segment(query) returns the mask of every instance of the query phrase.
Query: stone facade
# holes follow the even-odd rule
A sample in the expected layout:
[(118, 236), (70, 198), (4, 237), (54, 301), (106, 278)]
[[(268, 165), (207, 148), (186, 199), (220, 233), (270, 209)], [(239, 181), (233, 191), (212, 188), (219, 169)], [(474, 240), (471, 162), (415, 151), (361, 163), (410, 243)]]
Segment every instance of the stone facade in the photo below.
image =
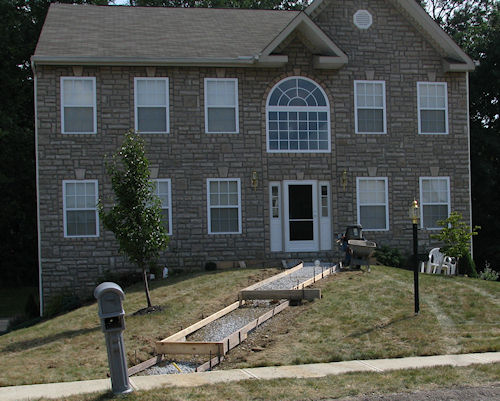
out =
[[(45, 299), (67, 288), (90, 295), (99, 277), (107, 270), (129, 270), (134, 268), (120, 255), (113, 234), (101, 228), (98, 238), (64, 238), (62, 181), (74, 179), (98, 179), (99, 197), (109, 206), (112, 192), (110, 180), (105, 171), (104, 159), (118, 148), (126, 131), (134, 126), (134, 77), (169, 77), (170, 103), (170, 134), (144, 136), (147, 152), (152, 167), (158, 168), (158, 178), (170, 178), (172, 191), (172, 235), (169, 249), (159, 262), (173, 268), (201, 268), (206, 261), (228, 261), (245, 260), (247, 264), (273, 264), (283, 258), (334, 259), (338, 251), (333, 243), (331, 251), (296, 253), (270, 251), (270, 222), (269, 181), (312, 180), (329, 182), (333, 240), (349, 224), (357, 223), (356, 178), (374, 176), (388, 178), (389, 230), (365, 233), (368, 239), (409, 252), (411, 247), (411, 226), (407, 215), (410, 202), (419, 196), (419, 176), (445, 176), (450, 178), (451, 209), (462, 213), (466, 220), (470, 217), (468, 117), (467, 104), (467, 73), (444, 73), (441, 56), (427, 38), (414, 27), (399, 10), (386, 1), (338, 0), (323, 9), (315, 18), (315, 22), (348, 56), (348, 64), (337, 70), (314, 69), (310, 43), (299, 33), (295, 33), (282, 44), (279, 53), (289, 56), (284, 68), (75, 66), (38, 65), (36, 71), (37, 107), (41, 281)], [(311, 78), (324, 89), (330, 103), (332, 152), (327, 153), (267, 153), (266, 148), (266, 99), (274, 85), (290, 75)], [(96, 76), (97, 135), (61, 135), (60, 101), (60, 76)], [(242, 233), (233, 235), (208, 235), (206, 178), (227, 178), (241, 179)], [(204, 115), (204, 78), (225, 77), (238, 79), (239, 134), (205, 134)], [(387, 135), (356, 134), (354, 127), (354, 80), (383, 80), (386, 86)], [(418, 135), (417, 86), (418, 81), (447, 82), (449, 135)], [(374, 16), (373, 27), (361, 31), (353, 24), (352, 15), (360, 8), (367, 9)], [(420, 232), (422, 249), (430, 244), (429, 229)], [(251, 184), (252, 171), (257, 171), (258, 184), (255, 190)], [(347, 180), (345, 190), (342, 181), (344, 170)]]

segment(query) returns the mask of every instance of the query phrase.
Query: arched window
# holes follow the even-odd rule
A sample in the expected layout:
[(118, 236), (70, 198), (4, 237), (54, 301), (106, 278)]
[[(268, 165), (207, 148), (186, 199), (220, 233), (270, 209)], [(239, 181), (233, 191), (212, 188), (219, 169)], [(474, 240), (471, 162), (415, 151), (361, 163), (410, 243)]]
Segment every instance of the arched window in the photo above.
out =
[(290, 153), (313, 152), (327, 152), (331, 151), (330, 140), (330, 109), (327, 97), (322, 88), (312, 80), (302, 77), (290, 77), (279, 82), (271, 91), (268, 97), (266, 106), (267, 126), (267, 152), (286, 152)]

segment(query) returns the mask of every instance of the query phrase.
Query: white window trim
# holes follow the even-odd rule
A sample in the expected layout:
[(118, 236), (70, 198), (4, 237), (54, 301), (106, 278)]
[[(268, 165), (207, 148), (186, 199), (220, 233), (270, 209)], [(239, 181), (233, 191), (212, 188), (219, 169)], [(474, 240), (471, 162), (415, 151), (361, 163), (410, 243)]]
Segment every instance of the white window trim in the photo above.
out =
[[(330, 103), (327, 95), (322, 86), (313, 80), (303, 76), (291, 76), (277, 82), (268, 93), (268, 97), (266, 103), (266, 149), (268, 153), (330, 153), (332, 148), (331, 131), (331, 120)], [(308, 150), (290, 150), (270, 149), (269, 142), (270, 141), (269, 134), (269, 113), (270, 111), (305, 112), (327, 112), (328, 149)], [(290, 79), (296, 79), (299, 78), (311, 82), (318, 87), (325, 98), (327, 105), (323, 107), (312, 106), (308, 107), (278, 106), (269, 106), (269, 102), (274, 89), (283, 82)]]
[[(363, 231), (389, 231), (389, 209), (388, 186), (388, 177), (356, 177), (356, 184), (357, 220), (358, 224), (362, 225), (360, 215), (360, 210), (361, 206), (385, 206), (386, 221), (385, 222), (385, 228), (369, 229), (365, 229), (363, 226)], [(384, 181), (385, 191), (385, 203), (372, 203), (365, 205), (360, 205), (360, 181)]]
[[(233, 235), (242, 234), (242, 221), (241, 182), (240, 178), (208, 178), (206, 181), (207, 207), (207, 218), (208, 234), (213, 235), (227, 235), (225, 234)], [(238, 232), (212, 232), (211, 223), (211, 208), (227, 208), (231, 206), (211, 206), (210, 201), (210, 182), (222, 182), (227, 182), (236, 181), (238, 189)]]
[[(62, 190), (63, 198), (63, 215), (64, 237), (67, 238), (94, 238), (99, 237), (99, 216), (97, 208), (98, 198), (98, 180), (63, 180)], [(67, 235), (67, 210), (94, 210), (96, 215), (96, 235)], [(94, 183), (95, 187), (95, 200), (96, 206), (93, 208), (75, 208), (67, 209), (66, 204), (66, 185), (71, 183), (77, 183), (81, 184), (88, 183)]]
[[(278, 221), (280, 221), (282, 216), (281, 203), (282, 203), (281, 194), (281, 186), (279, 182), (270, 182), (269, 186), (270, 190), (270, 195), (269, 200), (270, 204), (270, 216), (271, 220)], [(272, 190), (275, 186), (278, 190), (277, 201), (278, 217), (274, 217), (273, 214), (273, 195)]]
[[(135, 130), (141, 134), (161, 135), (170, 133), (170, 120), (169, 113), (170, 105), (169, 82), (169, 77), (135, 77), (134, 80), (134, 124)], [(137, 82), (140, 81), (149, 81), (147, 80), (165, 81), (166, 89), (166, 106), (164, 106), (166, 110), (166, 131), (164, 132), (157, 131), (153, 132), (144, 131), (140, 131), (138, 125), (139, 125), (138, 116), (138, 107), (147, 107), (138, 105), (138, 99)], [(150, 106), (153, 107), (164, 107), (162, 106)]]
[[(386, 97), (386, 90), (385, 81), (381, 80), (354, 80), (354, 99), (355, 121), (355, 134), (362, 134), (371, 135), (369, 134), (378, 135), (387, 134), (387, 121), (386, 114), (387, 116)], [(357, 89), (357, 84), (359, 83), (382, 84), (383, 102), (383, 108), (382, 106), (383, 114), (383, 131), (379, 132), (369, 132), (359, 131), (358, 124), (358, 117), (357, 94), (358, 96)], [(363, 109), (368, 109), (372, 110), (373, 109), (380, 110), (380, 107), (375, 107), (371, 108), (360, 108)]]
[[(204, 99), (205, 121), (205, 133), (208, 134), (239, 134), (239, 99), (238, 78), (204, 78)], [(207, 86), (210, 81), (229, 81), (235, 83), (235, 105), (213, 106), (208, 106), (208, 93)], [(235, 131), (226, 131), (222, 132), (218, 131), (209, 131), (208, 111), (209, 107), (212, 108), (234, 108), (235, 116)]]
[[(449, 134), (448, 111), (448, 89), (447, 82), (432, 82), (418, 81), (417, 84), (417, 98), (418, 120), (418, 133), (421, 135), (445, 135)], [(421, 110), (444, 110), (440, 108), (431, 109), (427, 108), (422, 109), (420, 106), (420, 90), (421, 92), (420, 86), (423, 84), (443, 85), (445, 89), (445, 109), (444, 107), (445, 115), (445, 132), (438, 132), (434, 133), (422, 132), (421, 125)]]
[[(423, 180), (433, 180), (442, 179), (446, 180), (447, 184), (447, 194), (448, 200), (447, 204), (448, 208), (448, 218), (451, 213), (451, 200), (450, 181), (450, 177), (446, 176), (442, 176), (438, 177), (420, 177), (419, 180), (420, 207), (420, 228), (428, 230), (441, 230), (443, 227), (424, 227), (424, 213), (423, 209), (424, 204), (423, 199), (423, 190), (422, 186)], [(443, 203), (425, 203), (425, 205), (443, 205)]]
[[(166, 182), (168, 187), (168, 206), (167, 204), (168, 212), (168, 230), (167, 234), (172, 236), (172, 196), (171, 183), (171, 179), (153, 179), (152, 181), (156, 182), (156, 184), (162, 182)], [(164, 209), (163, 204), (161, 208), (162, 209)]]
[[(66, 76), (64, 77), (60, 77), (60, 96), (61, 130), (62, 134), (78, 135), (83, 134), (83, 135), (90, 134), (97, 134), (97, 116), (96, 93), (96, 77), (84, 77)], [(65, 104), (64, 98), (63, 83), (65, 81), (69, 81), (72, 80), (83, 80), (92, 81), (93, 87), (93, 104), (86, 107), (93, 107), (93, 132), (74, 132), (65, 130), (64, 110)], [(68, 107), (72, 107), (69, 104)]]

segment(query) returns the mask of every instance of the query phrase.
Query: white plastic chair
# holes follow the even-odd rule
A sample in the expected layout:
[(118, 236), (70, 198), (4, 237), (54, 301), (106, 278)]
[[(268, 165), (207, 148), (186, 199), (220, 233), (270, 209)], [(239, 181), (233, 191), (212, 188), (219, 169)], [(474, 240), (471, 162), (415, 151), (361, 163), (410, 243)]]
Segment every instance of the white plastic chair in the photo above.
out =
[(433, 248), (429, 253), (429, 255), (427, 263), (427, 273), (437, 274), (441, 274), (442, 267), (444, 260), (445, 255), (444, 255), (440, 252), (440, 248)]

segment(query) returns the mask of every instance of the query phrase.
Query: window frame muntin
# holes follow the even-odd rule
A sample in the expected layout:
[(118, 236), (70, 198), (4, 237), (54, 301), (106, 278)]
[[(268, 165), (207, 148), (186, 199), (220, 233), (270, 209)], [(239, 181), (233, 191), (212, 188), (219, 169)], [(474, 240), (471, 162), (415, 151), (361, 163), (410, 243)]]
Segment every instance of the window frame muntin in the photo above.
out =
[[(242, 203), (241, 182), (240, 178), (206, 178), (207, 214), (207, 230), (209, 235), (237, 235), (242, 234)], [(211, 209), (216, 208), (221, 209), (234, 208), (234, 206), (211, 206), (210, 199), (211, 192), (210, 191), (210, 182), (232, 182), (237, 181), (238, 195), (238, 232), (213, 232), (211, 224)]]
[[(388, 182), (388, 177), (378, 176), (380, 177), (356, 177), (356, 196), (357, 218), (358, 225), (362, 225), (361, 221), (360, 210), (361, 206), (385, 206), (385, 229), (377, 228), (376, 229), (363, 227), (363, 231), (380, 231), (382, 232), (390, 230), (389, 205)], [(364, 205), (361, 205), (360, 200), (360, 181), (384, 181), (385, 202), (384, 204), (372, 203)]]
[[(331, 107), (329, 99), (325, 91), (321, 85), (315, 81), (305, 76), (289, 76), (275, 83), (267, 95), (265, 116), (266, 120), (266, 149), (267, 153), (331, 153), (332, 149), (331, 117)], [(270, 149), (269, 111), (284, 112), (327, 112), (328, 149), (323, 149), (293, 150), (289, 149), (285, 150), (275, 149)], [(327, 104), (326, 106), (285, 106), (273, 106), (269, 106), (269, 102), (275, 89), (284, 82), (293, 79), (303, 79), (312, 83), (319, 89), (324, 97)]]
[[(449, 112), (448, 89), (448, 83), (446, 82), (417, 81), (417, 106), (418, 128), (418, 135), (449, 135)], [(421, 113), (422, 110), (444, 110), (440, 108), (431, 109), (427, 108), (422, 109), (420, 105), (420, 99), (421, 85), (440, 85), (444, 86), (445, 90), (445, 109), (444, 107), (445, 115), (445, 132), (422, 132)]]
[[(97, 100), (96, 77), (90, 76), (60, 76), (60, 105), (61, 127), (61, 133), (65, 135), (97, 135)], [(93, 105), (85, 106), (84, 107), (93, 107), (93, 132), (83, 132), (65, 131), (65, 124), (64, 111), (65, 107), (64, 90), (64, 81), (69, 81), (71, 80), (92, 81), (93, 99)], [(78, 107), (76, 106), (66, 106), (69, 107)]]
[[(64, 238), (96, 238), (100, 236), (99, 223), (99, 216), (97, 204), (99, 200), (98, 185), (98, 180), (94, 179), (87, 179), (83, 180), (62, 180), (63, 216), (63, 222)], [(96, 204), (94, 208), (70, 208), (69, 210), (83, 211), (94, 210), (96, 217), (96, 235), (67, 235), (67, 213), (68, 209), (66, 205), (66, 184), (76, 183), (80, 184), (93, 183), (95, 187), (95, 196)]]
[[(387, 134), (387, 113), (386, 90), (386, 80), (354, 80), (354, 111), (355, 133), (363, 135), (382, 135)], [(357, 97), (358, 93), (357, 84), (359, 83), (382, 84), (383, 104), (382, 110), (383, 112), (383, 132), (367, 132), (359, 130), (358, 115)], [(374, 110), (380, 110), (380, 108), (361, 108), (359, 109)]]
[(447, 203), (448, 209), (448, 218), (451, 213), (451, 187), (450, 176), (439, 176), (433, 177), (427, 176), (419, 177), (419, 185), (420, 207), (420, 225), (419, 223), (420, 228), (428, 230), (441, 230), (443, 227), (424, 227), (424, 205), (443, 205), (443, 203), (423, 203), (423, 186), (422, 184), (424, 180), (445, 180), (447, 183), (447, 195), (448, 199)]
[[(134, 77), (134, 127), (136, 131), (140, 134), (155, 135), (161, 135), (170, 134), (170, 82), (169, 77)], [(155, 81), (164, 81), (166, 88), (166, 106), (151, 106), (154, 107), (165, 107), (166, 111), (166, 132), (161, 132), (159, 131), (155, 132), (143, 131), (139, 130), (138, 107), (148, 107), (138, 105), (138, 98), (137, 81)]]
[[(239, 125), (239, 91), (238, 78), (215, 78), (205, 77), (204, 80), (204, 108), (205, 134), (218, 134), (222, 135), (227, 134), (240, 134)], [(235, 97), (235, 105), (225, 106), (208, 106), (208, 82), (211, 81), (230, 81), (235, 83), (234, 93)], [(222, 132), (218, 131), (209, 131), (208, 110), (210, 108), (230, 108), (230, 107), (234, 108), (235, 118), (235, 131), (226, 131)]]
[[(171, 178), (155, 178), (155, 179), (150, 180), (155, 182), (155, 186), (156, 185), (160, 182), (166, 182), (168, 186), (168, 206), (167, 204), (168, 212), (168, 230), (167, 235), (171, 236), (172, 234), (172, 197), (171, 182)], [(158, 186), (156, 186), (155, 191), (155, 195), (158, 196)], [(161, 210), (165, 209), (162, 203), (161, 205)], [(160, 202), (161, 203), (161, 199)]]

